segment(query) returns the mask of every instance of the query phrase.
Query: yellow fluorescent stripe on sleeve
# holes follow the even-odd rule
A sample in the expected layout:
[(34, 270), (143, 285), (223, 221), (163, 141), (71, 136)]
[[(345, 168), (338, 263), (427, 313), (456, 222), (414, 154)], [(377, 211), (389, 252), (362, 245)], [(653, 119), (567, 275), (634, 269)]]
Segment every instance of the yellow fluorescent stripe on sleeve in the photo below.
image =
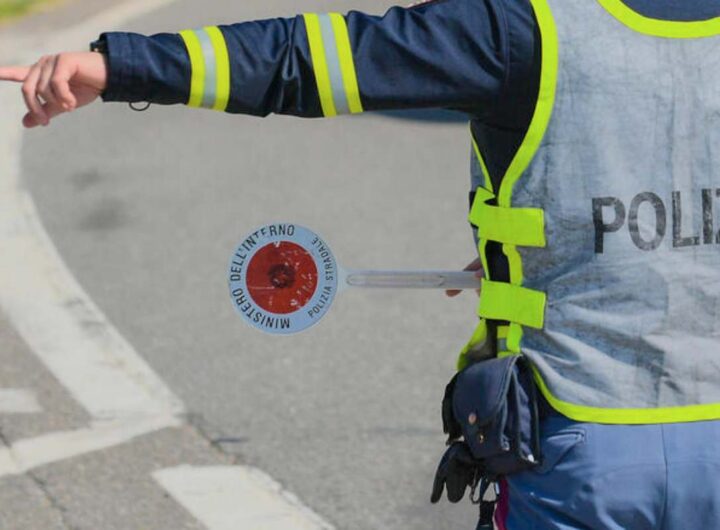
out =
[(332, 88), (328, 69), (327, 62), (319, 19), (317, 14), (305, 14), (304, 16), (312, 62), (322, 109), (325, 117), (335, 117), (337, 113), (333, 98)]
[(363, 112), (359, 88), (349, 35), (347, 25), (344, 17), (337, 13), (329, 14), (334, 32), (337, 50), (340, 63), (344, 86), (347, 98), (349, 109), (351, 113), (359, 113)]
[(190, 95), (187, 105), (191, 107), (200, 107), (202, 103), (204, 90), (205, 66), (201, 44), (198, 39), (193, 30), (184, 30), (179, 33), (187, 48), (191, 65), (191, 78)]
[(222, 32), (217, 26), (212, 27), (206, 27), (205, 29), (209, 36), (215, 53), (216, 61), (216, 100), (212, 110), (222, 111), (226, 111), (230, 96), (231, 84), (229, 55), (226, 42)]

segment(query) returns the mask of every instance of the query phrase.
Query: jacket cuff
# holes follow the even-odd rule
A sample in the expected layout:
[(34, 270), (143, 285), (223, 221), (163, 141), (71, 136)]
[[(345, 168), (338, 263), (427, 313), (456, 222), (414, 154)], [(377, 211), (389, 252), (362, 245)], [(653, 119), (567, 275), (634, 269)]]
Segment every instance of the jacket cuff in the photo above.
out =
[(149, 37), (133, 33), (113, 32), (102, 34), (99, 38), (107, 43), (108, 80), (106, 89), (102, 95), (103, 102), (147, 102), (165, 104), (186, 103), (189, 91), (189, 58), (185, 47), (180, 37), (174, 34), (160, 34)]
[(126, 75), (125, 71), (130, 70), (129, 60), (132, 55), (129, 40), (125, 33), (103, 33), (100, 37), (99, 41), (105, 41), (107, 45), (107, 62), (108, 70), (107, 85), (106, 89), (101, 96), (104, 102), (123, 101), (129, 101), (122, 96), (127, 96), (133, 88), (132, 84), (125, 81)]

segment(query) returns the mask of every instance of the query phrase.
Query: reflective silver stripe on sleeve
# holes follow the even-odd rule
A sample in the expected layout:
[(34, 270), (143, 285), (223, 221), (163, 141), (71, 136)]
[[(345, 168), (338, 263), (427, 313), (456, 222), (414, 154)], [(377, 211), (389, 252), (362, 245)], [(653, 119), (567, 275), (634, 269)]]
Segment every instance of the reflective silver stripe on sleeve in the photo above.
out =
[(320, 24), (326, 57), (327, 66), (330, 79), (335, 106), (338, 114), (349, 114), (350, 111), (344, 84), (338, 51), (337, 47), (335, 34), (329, 14), (322, 14), (318, 16)]
[(217, 69), (215, 52), (210, 37), (205, 29), (197, 29), (195, 32), (201, 45), (205, 62), (205, 73), (204, 92), (201, 107), (212, 109), (216, 101), (217, 77)]

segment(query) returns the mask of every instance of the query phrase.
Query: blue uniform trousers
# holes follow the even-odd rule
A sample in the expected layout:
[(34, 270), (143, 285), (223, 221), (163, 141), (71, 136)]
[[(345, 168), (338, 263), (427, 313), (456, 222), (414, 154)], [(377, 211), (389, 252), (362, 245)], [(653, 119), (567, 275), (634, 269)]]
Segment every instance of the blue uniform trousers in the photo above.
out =
[(553, 413), (543, 421), (542, 440), (544, 459), (540, 468), (510, 476), (502, 487), (508, 509), (505, 521), (506, 530), (574, 530), (578, 529), (619, 530), (711, 530), (720, 529), (720, 421), (656, 425), (603, 425), (576, 422)]

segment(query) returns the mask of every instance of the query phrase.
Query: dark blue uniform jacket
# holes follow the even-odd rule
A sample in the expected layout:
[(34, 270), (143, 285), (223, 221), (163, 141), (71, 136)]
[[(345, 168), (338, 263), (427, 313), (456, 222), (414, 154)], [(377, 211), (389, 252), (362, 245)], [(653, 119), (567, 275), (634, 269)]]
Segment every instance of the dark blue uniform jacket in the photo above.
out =
[[(103, 98), (107, 101), (146, 101), (164, 104), (189, 103), (194, 76), (206, 79), (205, 88), (228, 84), (226, 101), (211, 94), (209, 102), (228, 112), (262, 116), (275, 113), (317, 118), (337, 112), (419, 108), (443, 108), (464, 111), (470, 118), (473, 132), (493, 179), (503, 175), (523, 138), (531, 118), (538, 89), (540, 40), (536, 22), (528, 0), (434, 0), (411, 8), (395, 7), (378, 17), (354, 11), (344, 15), (285, 18), (238, 23), (186, 38), (178, 34), (160, 34), (149, 37), (130, 33), (106, 33), (110, 69), (109, 86)], [(648, 17), (673, 20), (702, 20), (720, 16), (720, 0), (624, 0), (628, 6)], [(226, 54), (218, 52), (217, 35), (225, 41)], [(201, 73), (199, 65), (205, 53), (206, 60)]]

